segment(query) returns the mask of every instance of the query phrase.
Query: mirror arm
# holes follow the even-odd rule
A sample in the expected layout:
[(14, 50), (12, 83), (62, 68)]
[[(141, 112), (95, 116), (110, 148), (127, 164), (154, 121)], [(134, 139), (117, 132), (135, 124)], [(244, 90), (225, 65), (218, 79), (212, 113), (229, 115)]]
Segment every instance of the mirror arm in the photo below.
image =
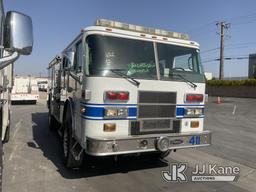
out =
[(1, 70), (10, 64), (16, 61), (19, 57), (20, 56), (18, 52), (14, 52), (10, 55), (2, 58), (0, 58), (0, 70)]
[(69, 73), (71, 77), (75, 79), (79, 84), (83, 84), (82, 83), (80, 79), (79, 76), (78, 76), (72, 72), (70, 71)]

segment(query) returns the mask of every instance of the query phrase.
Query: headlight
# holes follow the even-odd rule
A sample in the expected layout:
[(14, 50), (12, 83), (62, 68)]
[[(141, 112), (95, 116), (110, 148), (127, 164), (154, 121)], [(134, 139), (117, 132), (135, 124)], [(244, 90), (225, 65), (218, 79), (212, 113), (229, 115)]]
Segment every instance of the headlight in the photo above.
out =
[(126, 118), (127, 114), (127, 108), (119, 108), (121, 109), (117, 109), (117, 116), (125, 116)]
[(200, 115), (199, 116), (203, 115), (203, 108), (196, 108), (194, 111), (195, 116), (196, 115)]
[(204, 111), (203, 113), (203, 108), (186, 108), (185, 110), (185, 114), (184, 115), (188, 117), (195, 117), (203, 115)]
[(108, 117), (112, 117), (117, 116), (117, 109), (105, 109), (105, 116)]
[(124, 118), (128, 116), (128, 109), (126, 108), (105, 108), (105, 114), (104, 114), (106, 118)]

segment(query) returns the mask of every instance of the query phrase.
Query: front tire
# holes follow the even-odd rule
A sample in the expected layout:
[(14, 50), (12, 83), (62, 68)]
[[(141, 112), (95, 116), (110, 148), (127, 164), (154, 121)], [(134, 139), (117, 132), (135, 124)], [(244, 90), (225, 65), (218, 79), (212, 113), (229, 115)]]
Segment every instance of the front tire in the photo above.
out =
[(57, 123), (53, 115), (52, 116), (49, 110), (48, 116), (48, 120), (49, 130), (52, 131), (56, 130), (57, 124)]
[(63, 153), (63, 157), (64, 165), (68, 168), (79, 168), (82, 166), (84, 157), (84, 152), (81, 154), (79, 159), (75, 159), (74, 155), (72, 153), (72, 148), (74, 145), (76, 141), (72, 136), (72, 122), (71, 117), (68, 113), (63, 124), (62, 145)]
[(52, 116), (51, 110), (51, 106), (49, 106), (48, 119), (48, 126), (50, 131), (54, 131), (58, 129), (59, 128), (59, 124), (53, 115)]

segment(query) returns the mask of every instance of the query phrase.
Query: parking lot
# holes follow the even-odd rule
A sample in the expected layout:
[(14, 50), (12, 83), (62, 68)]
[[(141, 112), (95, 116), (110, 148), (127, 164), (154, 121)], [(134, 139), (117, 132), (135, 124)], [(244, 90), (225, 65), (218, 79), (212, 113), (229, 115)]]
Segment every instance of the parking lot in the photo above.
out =
[(41, 96), (41, 99), (37, 105), (12, 105), (11, 134), (10, 142), (4, 146), (4, 162), (3, 191), (14, 192), (35, 192), (55, 192), (66, 191), (70, 192), (89, 191), (187, 191), (240, 191), (255, 191), (256, 187), (256, 127), (255, 129), (256, 121), (255, 115), (256, 109), (256, 99), (226, 98), (222, 99), (222, 104), (216, 104), (215, 98), (210, 98), (206, 106), (206, 110), (205, 129), (213, 131), (213, 146), (201, 149), (193, 149), (179, 150), (175, 153), (171, 153), (166, 159), (171, 163), (178, 162), (187, 162), (191, 170), (195, 164), (211, 163), (221, 165), (239, 166), (240, 170), (240, 176), (237, 182), (203, 182), (169, 183), (165, 182), (161, 177), (161, 171), (168, 170), (168, 163), (160, 161), (153, 162), (149, 159), (143, 159), (139, 157), (122, 157), (116, 162), (111, 158), (103, 158), (87, 166), (80, 170), (68, 170), (63, 167), (60, 152), (60, 140), (56, 133), (50, 132), (48, 128), (47, 115), (47, 108), (44, 100), (45, 96)]

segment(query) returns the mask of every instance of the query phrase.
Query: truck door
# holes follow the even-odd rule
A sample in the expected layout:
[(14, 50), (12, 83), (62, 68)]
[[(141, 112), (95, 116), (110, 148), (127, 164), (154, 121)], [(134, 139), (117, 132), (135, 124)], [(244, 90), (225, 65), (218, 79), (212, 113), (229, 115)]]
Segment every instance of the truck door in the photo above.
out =
[(82, 82), (80, 81), (82, 78), (83, 72), (82, 74), (83, 62), (83, 50), (82, 41), (80, 41), (76, 44), (75, 51), (74, 66), (76, 75), (78, 78), (78, 80), (76, 82), (76, 91), (74, 95), (75, 105), (75, 116), (76, 128), (75, 132), (76, 136), (80, 139), (82, 138), (82, 123), (80, 113), (80, 107), (82, 88)]

